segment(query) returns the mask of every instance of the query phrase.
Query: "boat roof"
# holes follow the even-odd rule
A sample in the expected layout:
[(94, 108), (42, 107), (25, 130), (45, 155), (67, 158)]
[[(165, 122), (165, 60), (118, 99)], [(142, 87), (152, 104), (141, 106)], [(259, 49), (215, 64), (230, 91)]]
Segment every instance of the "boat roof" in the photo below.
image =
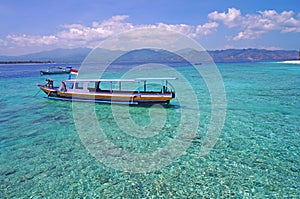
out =
[(136, 81), (143, 80), (141, 81), (146, 80), (175, 80), (178, 78), (174, 77), (164, 77), (160, 78), (137, 78), (135, 79)]
[(57, 66), (49, 66), (47, 67), (54, 68), (72, 68), (72, 66), (63, 66), (59, 65)]
[(143, 78), (127, 79), (78, 79), (66, 80), (66, 82), (137, 82), (142, 81), (155, 80), (159, 81), (157, 80), (175, 80), (178, 78), (174, 77), (168, 77), (164, 78)]

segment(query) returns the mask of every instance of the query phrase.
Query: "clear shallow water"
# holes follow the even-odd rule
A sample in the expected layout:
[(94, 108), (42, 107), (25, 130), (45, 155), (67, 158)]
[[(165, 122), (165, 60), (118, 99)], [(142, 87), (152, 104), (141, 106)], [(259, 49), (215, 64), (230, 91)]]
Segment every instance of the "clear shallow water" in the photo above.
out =
[[(47, 67), (43, 65), (0, 65), (0, 76), (1, 93), (0, 100), (0, 180), (1, 198), (39, 198), (43, 197), (76, 198), (106, 197), (111, 198), (146, 198), (150, 197), (177, 198), (187, 197), (192, 198), (206, 197), (262, 198), (299, 198), (300, 176), (300, 124), (300, 66), (275, 63), (239, 63), (235, 64), (217, 64), (223, 78), (227, 96), (227, 112), (225, 124), (218, 142), (208, 156), (200, 157), (201, 144), (210, 120), (210, 102), (209, 95), (202, 80), (196, 79), (191, 75), (189, 81), (204, 88), (195, 91), (199, 99), (201, 113), (198, 134), (185, 153), (169, 165), (155, 171), (139, 174), (116, 170), (107, 166), (93, 157), (82, 143), (75, 126), (72, 109), (72, 103), (45, 99), (43, 93), (38, 91), (36, 83), (44, 83), (45, 76), (39, 76), (39, 70)], [(177, 115), (181, 108), (167, 109), (170, 114), (169, 121), (160, 134), (148, 139), (134, 139), (126, 134), (116, 130), (110, 105), (99, 104), (95, 106), (97, 119), (105, 126), (107, 137), (117, 145), (131, 152), (145, 153), (153, 151), (167, 144), (174, 135), (174, 129), (178, 123)], [(150, 122), (146, 107), (130, 107), (130, 112), (134, 121), (138, 124), (144, 125)], [(67, 77), (64, 75), (50, 77), (58, 82)], [(187, 74), (191, 71), (190, 66), (178, 69)]]

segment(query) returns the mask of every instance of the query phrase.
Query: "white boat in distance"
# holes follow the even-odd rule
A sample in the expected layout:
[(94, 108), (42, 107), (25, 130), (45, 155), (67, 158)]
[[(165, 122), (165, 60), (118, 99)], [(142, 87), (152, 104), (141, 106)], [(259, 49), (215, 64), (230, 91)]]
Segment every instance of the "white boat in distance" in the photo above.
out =
[(47, 70), (41, 70), (40, 73), (42, 75), (46, 75), (61, 74), (67, 74), (71, 73), (72, 70), (76, 70), (71, 68), (73, 67), (66, 66), (68, 67), (64, 66), (49, 66)]
[[(125, 79), (82, 79), (64, 80), (59, 87), (55, 87), (52, 79), (46, 79), (47, 83), (44, 85), (39, 84), (37, 85), (41, 90), (45, 92), (50, 99), (63, 100), (83, 101), (94, 102), (110, 103), (131, 104), (154, 104), (158, 103), (163, 104), (169, 104), (171, 99), (175, 98), (175, 91), (174, 87), (170, 84), (169, 80), (177, 80), (173, 77), (168, 77), (166, 78), (147, 78)], [(137, 90), (123, 90), (121, 85), (125, 83), (127, 84), (129, 83), (133, 84)], [(153, 84), (148, 84), (148, 82), (155, 82), (156, 90), (153, 89)]]

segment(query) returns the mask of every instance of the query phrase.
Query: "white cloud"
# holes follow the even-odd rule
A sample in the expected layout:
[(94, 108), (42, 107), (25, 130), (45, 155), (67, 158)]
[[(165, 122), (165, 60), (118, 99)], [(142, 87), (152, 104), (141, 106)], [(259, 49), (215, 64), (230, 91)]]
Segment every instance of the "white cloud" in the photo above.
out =
[(226, 27), (231, 28), (237, 27), (242, 30), (233, 38), (233, 40), (250, 39), (256, 39), (262, 35), (268, 32), (276, 30), (283, 33), (290, 32), (300, 32), (300, 18), (298, 13), (297, 19), (293, 17), (296, 14), (292, 11), (285, 11), (278, 13), (274, 10), (259, 11), (258, 14), (247, 14), (243, 16), (241, 13), (241, 11), (234, 8), (229, 8), (227, 13), (224, 12), (220, 13), (216, 11), (209, 14), (208, 17), (210, 20), (221, 21)]
[(60, 45), (64, 47), (94, 47), (98, 45), (102, 41), (110, 36), (118, 33), (136, 28), (160, 28), (173, 31), (179, 32), (185, 35), (192, 37), (198, 37), (202, 35), (207, 35), (215, 32), (217, 27), (218, 27), (218, 23), (214, 22), (207, 23), (202, 25), (195, 26), (184, 24), (167, 24), (163, 23), (151, 24), (146, 24), (134, 25), (125, 21), (130, 16), (126, 15), (118, 15), (110, 18), (101, 22), (93, 22), (91, 26), (87, 26), (80, 24), (66, 24), (59, 26), (62, 30), (54, 35), (42, 36), (20, 35), (8, 35), (7, 40), (12, 43), (21, 46), (44, 45), (50, 45), (55, 44), (59, 46)]
[(0, 39), (0, 46), (7, 46), (8, 42), (2, 39)]
[(195, 30), (194, 26), (192, 26), (185, 24), (173, 24), (175, 25), (170, 24), (158, 23), (155, 27), (165, 29), (167, 30), (179, 32), (186, 35), (191, 36), (194, 32), (194, 28)]
[(216, 31), (216, 30), (219, 25), (218, 23), (214, 22), (209, 22), (211, 23), (206, 23), (202, 25), (198, 25), (196, 28), (196, 31), (197, 35), (207, 35), (212, 33)]
[(284, 11), (279, 13), (274, 10), (259, 11), (254, 14), (242, 14), (241, 11), (235, 8), (229, 8), (227, 12), (221, 12), (215, 11), (208, 14), (208, 22), (203, 24), (194, 25), (184, 24), (168, 24), (164, 23), (148, 24), (133, 24), (126, 21), (129, 17), (128, 15), (117, 15), (101, 22), (94, 22), (90, 25), (76, 24), (64, 24), (60, 26), (60, 31), (51, 35), (28, 35), (22, 34), (18, 35), (10, 34), (4, 39), (0, 39), (0, 46), (20, 46), (24, 47), (29, 46), (33, 47), (38, 46), (53, 48), (60, 47), (88, 47), (92, 48), (98, 45), (102, 41), (111, 36), (118, 33), (136, 28), (159, 28), (179, 32), (190, 37), (195, 38), (211, 34), (217, 31), (220, 22), (224, 24), (226, 28), (237, 30), (236, 36), (224, 36), (230, 40), (257, 39), (262, 35), (271, 31), (278, 31), (282, 33), (300, 32), (300, 13), (296, 14), (292, 11)]
[(8, 35), (6, 38), (13, 43), (18, 45), (21, 46), (31, 46), (48, 45), (52, 45), (57, 43), (58, 39), (57, 37), (53, 35), (47, 36), (36, 36), (28, 35), (22, 34), (24, 35)]
[(226, 26), (230, 28), (238, 26), (242, 18), (240, 10), (238, 10), (234, 8), (229, 8), (228, 11), (228, 13), (223, 12), (221, 13), (216, 12), (218, 11), (211, 12), (213, 13), (208, 14), (208, 18), (215, 21), (222, 21)]

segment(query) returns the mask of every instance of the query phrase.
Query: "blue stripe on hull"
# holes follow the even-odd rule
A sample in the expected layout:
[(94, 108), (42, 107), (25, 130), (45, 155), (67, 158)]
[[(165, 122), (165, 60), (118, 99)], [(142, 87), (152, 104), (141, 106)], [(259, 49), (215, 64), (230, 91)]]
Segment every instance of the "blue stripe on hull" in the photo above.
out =
[(54, 100), (66, 101), (83, 102), (89, 102), (98, 103), (115, 104), (138, 104), (138, 102), (134, 102), (118, 101), (114, 101), (102, 100), (98, 100), (82, 99), (71, 98), (67, 98), (53, 97), (49, 96), (47, 97), (43, 97), (46, 98)]

